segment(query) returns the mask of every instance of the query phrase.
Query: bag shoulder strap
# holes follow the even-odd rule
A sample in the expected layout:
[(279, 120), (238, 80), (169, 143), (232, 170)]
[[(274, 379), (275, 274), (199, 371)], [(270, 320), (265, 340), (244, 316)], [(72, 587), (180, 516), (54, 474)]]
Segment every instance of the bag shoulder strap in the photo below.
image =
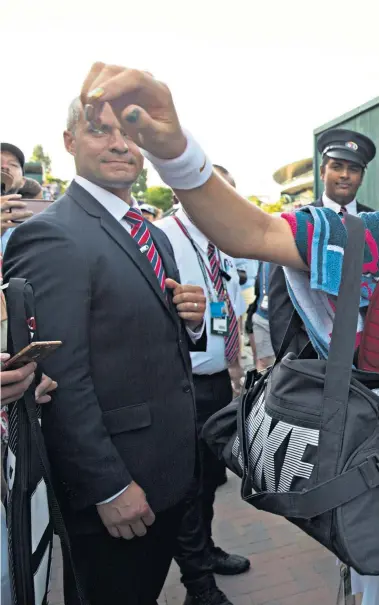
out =
[[(76, 587), (80, 605), (89, 605), (85, 597), (74, 565), (70, 543), (66, 528), (54, 490), (49, 462), (41, 429), (38, 419), (35, 400), (33, 390), (36, 384), (32, 383), (22, 400), (17, 403), (18, 406), (24, 402), (33, 440), (37, 449), (47, 490), (50, 512), (55, 529), (60, 539), (63, 557), (68, 566), (67, 573), (72, 577), (73, 583)], [(9, 323), (9, 332), (13, 349), (16, 352), (28, 344), (27, 308), (33, 309), (34, 305), (34, 299), (32, 287), (25, 279), (17, 278), (12, 278), (7, 289), (7, 296)]]
[(361, 282), (365, 237), (364, 223), (360, 218), (347, 214), (345, 218), (345, 223), (347, 228), (348, 240), (344, 255), (341, 283), (338, 297), (328, 358), (324, 392), (324, 397), (346, 405), (348, 398), (353, 362), (356, 338), (356, 334), (361, 292)]
[[(323, 393), (319, 447), (323, 454), (319, 457), (316, 469), (316, 481), (323, 482), (333, 477), (336, 473), (341, 450), (347, 411), (354, 356), (361, 292), (361, 282), (365, 236), (364, 225), (362, 219), (347, 214), (345, 218), (348, 238), (344, 256), (341, 282), (337, 302), (330, 347), (328, 355)], [(330, 430), (335, 438), (329, 438)]]

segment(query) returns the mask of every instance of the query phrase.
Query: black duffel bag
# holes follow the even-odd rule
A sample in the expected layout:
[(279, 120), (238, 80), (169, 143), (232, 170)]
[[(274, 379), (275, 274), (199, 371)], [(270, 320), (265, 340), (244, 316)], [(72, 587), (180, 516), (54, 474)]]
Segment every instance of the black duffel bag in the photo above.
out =
[[(328, 360), (302, 358), (290, 353), (281, 359), (286, 347), (284, 342), (275, 364), (261, 376), (250, 372), (238, 403), (234, 402), (209, 419), (203, 430), (203, 436), (212, 450), (223, 459), (228, 467), (242, 477), (241, 498), (259, 509), (286, 517), (332, 552), (342, 561), (362, 574), (379, 576), (379, 398), (373, 390), (379, 388), (379, 375), (353, 369), (364, 243), (364, 228), (361, 220), (347, 215), (348, 244), (345, 251), (342, 278)], [(294, 324), (293, 320), (288, 328), (285, 340), (293, 338)]]

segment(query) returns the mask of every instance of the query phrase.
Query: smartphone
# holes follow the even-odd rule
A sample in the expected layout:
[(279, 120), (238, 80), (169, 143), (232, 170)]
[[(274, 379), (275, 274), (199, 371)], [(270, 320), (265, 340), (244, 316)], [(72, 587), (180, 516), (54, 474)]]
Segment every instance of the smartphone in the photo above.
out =
[[(18, 201), (26, 203), (25, 211), (31, 211), (34, 215), (38, 214), (42, 212), (52, 204), (54, 200), (38, 199), (31, 199), (21, 198), (16, 201)], [(21, 223), (29, 219), (21, 219), (17, 220), (12, 221), (16, 223)], [(20, 210), (19, 208), (15, 208), (15, 210)]]
[(43, 341), (39, 342), (33, 342), (8, 360), (2, 363), (2, 370), (11, 370), (19, 368), (31, 362), (39, 362), (43, 360), (47, 357), (54, 351), (62, 345), (62, 341)]

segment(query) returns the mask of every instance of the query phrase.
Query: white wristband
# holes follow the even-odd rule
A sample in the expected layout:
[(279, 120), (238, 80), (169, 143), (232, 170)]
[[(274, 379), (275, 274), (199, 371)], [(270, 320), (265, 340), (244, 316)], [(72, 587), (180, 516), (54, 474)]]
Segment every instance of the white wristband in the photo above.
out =
[(163, 181), (172, 189), (185, 190), (193, 189), (202, 186), (212, 176), (213, 167), (211, 162), (200, 146), (188, 131), (183, 131), (187, 139), (187, 145), (183, 154), (176, 158), (169, 160), (159, 158), (144, 150), (143, 152), (146, 158), (151, 162)]

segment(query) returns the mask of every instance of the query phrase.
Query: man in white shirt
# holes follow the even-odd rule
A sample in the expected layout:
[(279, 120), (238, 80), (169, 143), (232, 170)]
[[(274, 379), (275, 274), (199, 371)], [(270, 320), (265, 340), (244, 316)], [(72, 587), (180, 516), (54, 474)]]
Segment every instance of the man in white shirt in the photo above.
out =
[[(355, 148), (363, 147), (367, 142), (368, 138), (356, 132), (343, 129), (331, 129), (324, 132), (318, 140), (318, 149), (322, 156), (322, 161), (320, 170), (321, 178), (324, 183), (324, 192), (320, 198), (311, 205), (318, 207), (327, 207), (340, 214), (347, 213), (355, 215), (362, 212), (370, 212), (374, 210), (358, 202), (356, 196), (365, 174), (366, 168), (364, 157), (357, 154)], [(270, 294), (269, 303), (269, 318), (271, 338), (274, 351), (277, 355), (293, 310), (293, 306), (288, 294), (284, 274), (282, 267), (272, 264), (271, 269), (269, 290)], [(300, 331), (295, 337), (288, 350), (298, 354), (309, 340), (304, 330)]]
[[(181, 207), (175, 214), (154, 223), (166, 233), (172, 245), (182, 284), (200, 284), (207, 296), (206, 310), (207, 352), (192, 352), (191, 357), (195, 388), (198, 428), (199, 436), (203, 426), (209, 417), (231, 402), (233, 396), (229, 369), (239, 367), (239, 331), (238, 320), (246, 308), (241, 293), (238, 274), (233, 259), (213, 246), (192, 222)], [(189, 503), (178, 542), (179, 546), (177, 560), (182, 572), (182, 580), (188, 591), (185, 605), (230, 605), (226, 597), (217, 589), (211, 572), (227, 575), (242, 573), (250, 567), (249, 560), (238, 555), (231, 555), (214, 546), (212, 538), (213, 505), (216, 489), (224, 475), (225, 467), (213, 454), (200, 437), (199, 441), (203, 475), (203, 493)], [(223, 310), (221, 301), (225, 301), (227, 308)]]

